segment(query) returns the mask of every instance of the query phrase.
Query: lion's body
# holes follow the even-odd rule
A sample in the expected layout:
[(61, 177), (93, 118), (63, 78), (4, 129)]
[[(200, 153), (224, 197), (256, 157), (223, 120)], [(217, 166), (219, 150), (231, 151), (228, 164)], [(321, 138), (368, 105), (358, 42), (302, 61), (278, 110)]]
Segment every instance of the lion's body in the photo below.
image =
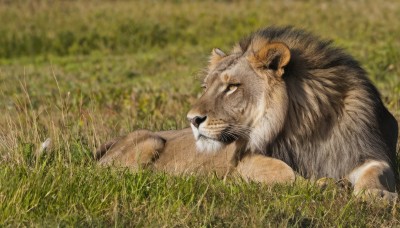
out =
[[(164, 132), (156, 133), (166, 139), (165, 151), (178, 151), (182, 153), (180, 159), (188, 159), (185, 153), (196, 160), (203, 156), (210, 160), (210, 154), (205, 155), (200, 152), (216, 152), (216, 157), (211, 159), (223, 158), (221, 151), (232, 153), (228, 157), (237, 158), (237, 168), (243, 159), (257, 154), (282, 160), (304, 177), (311, 178), (329, 177), (350, 179), (355, 187), (355, 193), (366, 189), (373, 193), (382, 191), (385, 196), (394, 197), (395, 181), (397, 177), (396, 148), (398, 129), (397, 122), (384, 106), (377, 90), (367, 77), (365, 72), (353, 58), (331, 44), (301, 30), (271, 27), (254, 33), (239, 43), (228, 55), (217, 49), (213, 52), (204, 82), (205, 91), (188, 114), (195, 139), (188, 139), (184, 132), (175, 138)], [(170, 158), (160, 156), (161, 166), (171, 167)], [(169, 148), (169, 140), (173, 146)]]
[(195, 142), (190, 129), (188, 128), (177, 131), (164, 131), (155, 133), (145, 130), (136, 131), (113, 141), (103, 147), (102, 151), (107, 152), (106, 156), (101, 157), (99, 163), (105, 165), (112, 165), (128, 167), (134, 170), (140, 167), (146, 167), (154, 170), (161, 171), (176, 175), (187, 174), (214, 174), (219, 177), (224, 178), (230, 176), (239, 176), (247, 180), (251, 180), (269, 184), (276, 183), (289, 183), (294, 181), (295, 175), (292, 169), (286, 164), (279, 160), (263, 156), (250, 155), (240, 161), (235, 157), (236, 145), (232, 144), (223, 149), (217, 153), (198, 153), (195, 146)]
[[(204, 153), (198, 153), (193, 146), (195, 142), (190, 128), (179, 131), (172, 131), (158, 132), (157, 134), (166, 139), (165, 149), (157, 161), (154, 165), (157, 169), (176, 174), (185, 173), (205, 173), (214, 172), (221, 177), (231, 172), (234, 167), (232, 162), (234, 154), (234, 144), (229, 145), (229, 147), (221, 151), (221, 153), (208, 154)], [(182, 143), (183, 140), (186, 143)]]

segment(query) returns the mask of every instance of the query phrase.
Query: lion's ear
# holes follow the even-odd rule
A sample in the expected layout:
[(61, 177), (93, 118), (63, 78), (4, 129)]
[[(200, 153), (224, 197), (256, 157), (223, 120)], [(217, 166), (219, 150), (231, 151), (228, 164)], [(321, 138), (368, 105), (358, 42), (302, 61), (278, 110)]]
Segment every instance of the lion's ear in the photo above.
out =
[(210, 65), (209, 68), (212, 69), (217, 65), (217, 63), (225, 57), (226, 57), (226, 54), (221, 50), (217, 48), (214, 48), (211, 53), (211, 55), (209, 61)]
[(249, 60), (255, 67), (260, 68), (264, 68), (274, 70), (278, 76), (282, 76), (284, 72), (284, 68), (289, 62), (291, 56), (290, 51), (287, 45), (283, 43), (279, 42), (274, 42), (265, 45), (256, 52), (252, 54), (249, 58)]

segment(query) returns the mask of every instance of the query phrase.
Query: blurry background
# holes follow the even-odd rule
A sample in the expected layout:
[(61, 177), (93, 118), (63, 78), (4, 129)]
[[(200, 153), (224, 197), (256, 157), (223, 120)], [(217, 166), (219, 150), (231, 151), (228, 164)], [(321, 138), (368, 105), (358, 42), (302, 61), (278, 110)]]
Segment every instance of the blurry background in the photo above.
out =
[[(99, 1), (95, 0), (75, 1), (2, 1), (0, 7), (0, 166), (28, 169), (39, 165), (37, 154), (47, 150), (47, 164), (54, 160), (63, 166), (92, 164), (91, 152), (99, 143), (139, 128), (155, 130), (178, 129), (187, 126), (186, 115), (191, 103), (200, 93), (199, 75), (207, 64), (208, 55), (215, 46), (227, 51), (242, 37), (262, 27), (273, 25), (291, 25), (308, 30), (326, 39), (333, 39), (336, 45), (344, 48), (359, 60), (381, 92), (385, 103), (399, 121), (400, 113), (400, 1), (371, 0), (305, 1), (155, 1)], [(0, 194), (0, 206), (3, 199), (4, 208), (16, 208), (19, 204)], [(3, 172), (1, 183), (11, 183), (13, 172)], [(51, 146), (43, 151), (40, 144), (51, 138)], [(11, 214), (4, 213), (3, 219)]]

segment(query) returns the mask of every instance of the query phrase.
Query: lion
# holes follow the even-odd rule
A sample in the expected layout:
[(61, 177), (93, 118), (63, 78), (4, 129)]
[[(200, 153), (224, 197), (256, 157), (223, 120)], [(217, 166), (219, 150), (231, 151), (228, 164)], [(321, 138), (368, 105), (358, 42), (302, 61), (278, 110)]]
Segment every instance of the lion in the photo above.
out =
[(396, 157), (396, 148), (398, 133), (398, 123), (385, 107), (376, 88), (367, 77), (367, 73), (353, 57), (333, 45), (331, 41), (324, 40), (306, 31), (289, 27), (269, 27), (255, 32), (243, 39), (227, 54), (219, 49), (213, 49), (203, 82), (204, 91), (187, 115), (194, 138), (188, 129), (169, 132), (137, 132), (103, 146), (98, 152), (102, 164), (116, 163), (126, 166), (150, 165), (156, 169), (174, 173), (195, 172), (216, 172), (229, 173), (231, 169), (246, 179), (269, 183), (294, 182), (294, 171), (304, 178), (315, 179), (323, 178), (346, 179), (354, 186), (354, 194), (358, 196), (377, 197), (392, 200), (397, 198), (396, 188), (398, 181)]

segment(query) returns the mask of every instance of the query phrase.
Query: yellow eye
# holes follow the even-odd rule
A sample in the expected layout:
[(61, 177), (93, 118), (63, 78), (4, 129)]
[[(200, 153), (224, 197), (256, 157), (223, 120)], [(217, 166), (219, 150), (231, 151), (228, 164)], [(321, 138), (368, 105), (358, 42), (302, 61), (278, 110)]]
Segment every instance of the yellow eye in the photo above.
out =
[(237, 85), (229, 85), (228, 87), (228, 91), (233, 91), (237, 89)]
[(201, 87), (204, 91), (207, 87), (206, 84), (202, 84)]
[(233, 93), (238, 88), (239, 84), (232, 84), (228, 85), (228, 86), (226, 90), (226, 93), (229, 94)]

